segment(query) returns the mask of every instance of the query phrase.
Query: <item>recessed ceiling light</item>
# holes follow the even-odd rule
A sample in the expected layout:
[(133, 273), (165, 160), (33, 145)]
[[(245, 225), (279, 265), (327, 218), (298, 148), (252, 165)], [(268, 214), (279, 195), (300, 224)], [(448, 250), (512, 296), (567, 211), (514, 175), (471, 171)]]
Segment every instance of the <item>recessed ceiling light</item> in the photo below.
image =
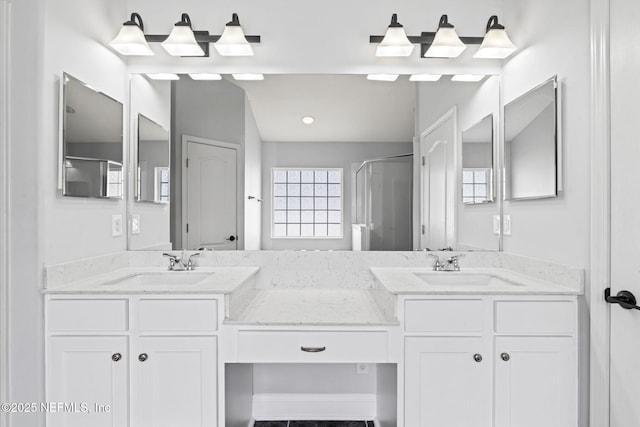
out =
[(264, 80), (264, 76), (263, 74), (251, 73), (244, 73), (240, 74), (232, 74), (233, 78), (236, 80)]
[(221, 80), (222, 78), (223, 77), (219, 74), (211, 73), (190, 73), (189, 76), (194, 80)]
[(411, 75), (409, 80), (412, 81), (439, 81), (442, 76), (443, 75), (425, 74), (413, 74), (415, 75)]
[(391, 82), (396, 81), (399, 76), (398, 74), (371, 74), (367, 75), (367, 80), (380, 81), (386, 81)]
[(456, 75), (452, 76), (451, 80), (453, 81), (466, 82), (478, 82), (485, 78), (485, 75), (484, 75), (462, 74), (460, 75)]
[(302, 117), (302, 122), (307, 125), (313, 124), (315, 121), (314, 117), (310, 116), (306, 116)]
[(179, 76), (177, 74), (169, 73), (147, 73), (146, 75), (150, 78), (154, 80), (179, 80)]

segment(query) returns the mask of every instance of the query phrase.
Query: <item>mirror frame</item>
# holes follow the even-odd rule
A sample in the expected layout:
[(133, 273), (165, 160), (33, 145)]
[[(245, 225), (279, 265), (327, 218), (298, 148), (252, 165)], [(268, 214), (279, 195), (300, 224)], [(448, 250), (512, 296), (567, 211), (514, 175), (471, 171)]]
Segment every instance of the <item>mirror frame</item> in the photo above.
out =
[[(126, 182), (126, 146), (124, 116), (125, 112), (124, 103), (119, 101), (105, 93), (94, 88), (88, 84), (66, 72), (63, 72), (60, 82), (59, 128), (58, 188), (61, 192), (63, 197), (71, 197), (92, 199), (115, 200), (121, 200), (125, 199), (127, 193)], [(72, 80), (95, 93), (103, 96), (120, 106), (121, 112), (121, 140), (122, 162), (120, 163), (107, 159), (102, 160), (108, 164), (116, 164), (120, 166), (122, 171), (122, 175), (120, 183), (123, 193), (119, 196), (99, 196), (95, 195), (83, 196), (75, 195), (67, 193), (67, 172), (66, 168), (67, 150), (66, 144), (67, 114), (67, 83)], [(85, 160), (97, 160), (88, 158)]]
[[(562, 150), (561, 127), (561, 116), (560, 89), (557, 75), (555, 75), (539, 84), (520, 95), (509, 102), (504, 104), (502, 116), (503, 117), (502, 124), (503, 133), (502, 150), (503, 154), (502, 158), (503, 180), (503, 201), (537, 200), (541, 199), (558, 198), (562, 189)], [(555, 156), (554, 161), (555, 175), (554, 179), (555, 183), (553, 194), (538, 195), (522, 197), (512, 197), (510, 189), (508, 192), (507, 176), (510, 176), (510, 172), (511, 168), (506, 159), (507, 130), (506, 110), (508, 106), (522, 100), (532, 93), (551, 83), (553, 84), (554, 98), (553, 104), (554, 108), (554, 131), (555, 147), (554, 152)]]

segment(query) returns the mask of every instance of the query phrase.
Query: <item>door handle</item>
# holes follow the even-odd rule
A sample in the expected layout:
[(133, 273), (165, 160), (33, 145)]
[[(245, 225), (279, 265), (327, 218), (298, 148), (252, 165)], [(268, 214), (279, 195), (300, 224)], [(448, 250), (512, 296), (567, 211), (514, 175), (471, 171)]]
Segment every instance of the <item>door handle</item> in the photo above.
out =
[(233, 242), (234, 241), (237, 239), (237, 236), (232, 235), (226, 239), (225, 240)]
[(619, 304), (622, 308), (627, 309), (633, 309), (640, 310), (640, 306), (637, 306), (637, 301), (633, 293), (629, 291), (625, 290), (619, 291), (616, 296), (611, 296), (610, 293), (611, 292), (610, 288), (606, 288), (604, 292), (604, 297), (606, 302), (614, 304)]

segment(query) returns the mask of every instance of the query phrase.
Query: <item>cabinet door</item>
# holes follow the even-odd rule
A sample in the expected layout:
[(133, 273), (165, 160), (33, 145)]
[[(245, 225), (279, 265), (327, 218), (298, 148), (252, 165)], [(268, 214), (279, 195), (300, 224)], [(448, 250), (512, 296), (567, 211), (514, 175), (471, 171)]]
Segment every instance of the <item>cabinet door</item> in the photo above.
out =
[(495, 337), (495, 427), (540, 427), (577, 427), (577, 387), (576, 383), (577, 369), (573, 348), (573, 339), (565, 337)]
[(132, 405), (132, 410), (140, 412), (136, 415), (139, 427), (215, 427), (217, 423), (217, 350), (215, 337), (140, 337), (137, 343), (137, 349), (132, 358), (133, 367), (132, 372), (135, 378)]
[(124, 336), (118, 337), (104, 336), (98, 337), (56, 336), (49, 339), (49, 354), (47, 366), (48, 380), (47, 402), (56, 402), (56, 406), (48, 411), (48, 427), (119, 427), (128, 426), (128, 404), (129, 400), (128, 389), (128, 338)]
[(490, 378), (490, 361), (483, 352), (484, 340), (479, 337), (417, 337), (405, 339), (405, 426), (410, 427), (472, 427), (489, 426), (490, 414), (491, 385)]

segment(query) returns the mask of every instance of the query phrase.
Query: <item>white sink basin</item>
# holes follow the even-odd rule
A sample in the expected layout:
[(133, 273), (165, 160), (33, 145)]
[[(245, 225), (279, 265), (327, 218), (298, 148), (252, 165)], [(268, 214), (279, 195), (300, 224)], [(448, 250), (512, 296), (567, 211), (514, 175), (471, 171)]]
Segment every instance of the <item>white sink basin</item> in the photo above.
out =
[(490, 274), (482, 273), (447, 272), (435, 272), (431, 273), (416, 273), (414, 274), (428, 285), (435, 286), (463, 286), (494, 287), (517, 286), (521, 286), (521, 284), (496, 277)]
[(187, 271), (166, 271), (162, 272), (154, 272), (136, 273), (119, 278), (106, 283), (103, 285), (143, 286), (193, 285), (209, 277), (215, 273), (209, 272)]

